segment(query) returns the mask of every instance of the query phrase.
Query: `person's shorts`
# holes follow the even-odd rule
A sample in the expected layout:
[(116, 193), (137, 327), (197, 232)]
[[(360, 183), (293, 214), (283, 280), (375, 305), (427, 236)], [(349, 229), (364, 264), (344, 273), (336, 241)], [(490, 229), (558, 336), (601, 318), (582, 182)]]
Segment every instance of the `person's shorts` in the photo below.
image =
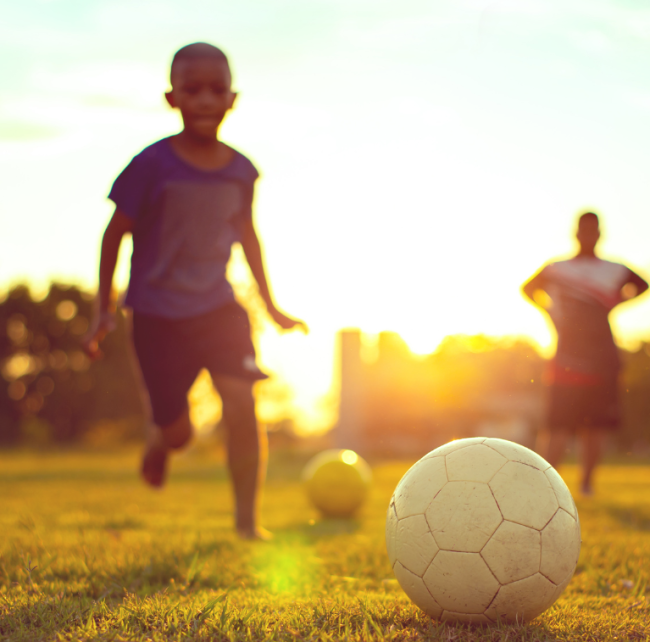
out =
[(615, 377), (606, 382), (596, 385), (577, 385), (553, 384), (547, 389), (548, 397), (547, 426), (552, 431), (568, 431), (572, 432), (579, 428), (604, 428), (610, 430), (616, 430), (620, 423), (620, 413), (618, 395), (618, 383)]
[(201, 369), (206, 368), (212, 376), (226, 375), (252, 381), (268, 378), (258, 368), (255, 361), (255, 353), (250, 334), (250, 326), (247, 314), (237, 303), (233, 302), (206, 314), (185, 319), (170, 319), (133, 312), (133, 339), (135, 350), (151, 403), (154, 422), (159, 426), (166, 426), (178, 419), (187, 407), (187, 394)]

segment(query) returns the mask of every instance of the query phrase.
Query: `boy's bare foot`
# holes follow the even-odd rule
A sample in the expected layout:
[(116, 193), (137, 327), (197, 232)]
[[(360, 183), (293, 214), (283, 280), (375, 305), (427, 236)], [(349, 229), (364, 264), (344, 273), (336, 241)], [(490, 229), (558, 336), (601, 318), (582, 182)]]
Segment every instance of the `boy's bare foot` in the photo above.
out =
[(158, 489), (164, 485), (166, 478), (166, 474), (168, 450), (158, 445), (149, 444), (143, 457), (141, 471), (142, 476), (145, 482)]
[(581, 495), (584, 497), (592, 497), (594, 494), (593, 488), (591, 484), (585, 483), (583, 483), (581, 487)]
[(267, 542), (273, 540), (273, 534), (269, 531), (262, 527), (246, 529), (238, 528), (237, 531), (240, 538), (244, 540), (255, 541), (262, 541)]

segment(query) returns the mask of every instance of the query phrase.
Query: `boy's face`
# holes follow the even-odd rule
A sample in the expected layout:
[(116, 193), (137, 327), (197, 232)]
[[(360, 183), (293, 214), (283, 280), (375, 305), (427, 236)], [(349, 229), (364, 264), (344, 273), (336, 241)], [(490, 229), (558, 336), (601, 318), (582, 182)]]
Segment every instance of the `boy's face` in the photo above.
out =
[(600, 238), (599, 224), (597, 220), (592, 218), (587, 218), (580, 221), (576, 235), (576, 237), (582, 249), (589, 251), (593, 251)]
[(172, 90), (166, 94), (166, 98), (171, 107), (180, 109), (185, 131), (197, 137), (214, 139), (218, 128), (227, 113), (233, 106), (236, 96), (231, 89), (231, 75), (227, 62), (217, 59), (205, 58), (180, 61), (174, 65), (171, 78)]

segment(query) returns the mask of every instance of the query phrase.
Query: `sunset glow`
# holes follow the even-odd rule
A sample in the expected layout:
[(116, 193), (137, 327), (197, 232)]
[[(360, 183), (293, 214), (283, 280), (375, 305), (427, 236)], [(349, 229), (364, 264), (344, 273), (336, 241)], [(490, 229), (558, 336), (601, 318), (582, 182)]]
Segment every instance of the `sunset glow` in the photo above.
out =
[[(223, 139), (250, 157), (262, 173), (256, 200), (256, 219), (275, 296), (280, 307), (307, 322), (311, 334), (280, 334), (266, 322), (258, 338), (259, 365), (289, 386), (297, 423), (305, 429), (327, 429), (335, 419), (335, 336), (342, 327), (357, 327), (366, 333), (369, 353), (374, 335), (385, 330), (397, 331), (416, 354), (430, 353), (449, 334), (529, 337), (548, 355), (555, 340), (547, 322), (519, 293), (520, 284), (551, 258), (572, 254), (575, 214), (589, 207), (603, 214), (602, 255), (649, 274), (650, 194), (648, 190), (650, 87), (645, 61), (650, 49), (650, 10), (610, 0), (497, 1), (475, 0), (401, 3), (323, 0), (314, 3), (192, 0), (132, 5), (116, 0), (93, 0), (84, 4), (31, 0), (5, 7), (5, 50), (0, 125), (3, 207), (0, 258), (1, 287), (24, 281), (39, 289), (54, 279), (95, 289), (100, 237), (112, 209), (105, 197), (115, 176), (143, 146), (178, 131), (179, 119), (163, 103), (170, 57), (179, 46), (198, 39), (214, 42), (229, 52), (240, 97), (221, 132)], [(612, 321), (615, 334), (624, 346), (650, 337), (650, 296), (617, 309)], [(127, 284), (130, 248), (123, 246), (117, 275), (121, 289)], [(232, 275), (243, 288), (248, 276), (235, 255)]]

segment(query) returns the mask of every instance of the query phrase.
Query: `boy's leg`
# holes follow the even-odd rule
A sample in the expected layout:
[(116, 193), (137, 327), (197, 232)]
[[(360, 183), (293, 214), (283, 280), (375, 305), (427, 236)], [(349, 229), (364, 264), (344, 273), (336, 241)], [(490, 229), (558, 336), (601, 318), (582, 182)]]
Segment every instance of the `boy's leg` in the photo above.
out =
[(178, 331), (193, 320), (180, 322), (133, 313), (132, 341), (142, 382), (142, 390), (147, 392), (144, 405), (148, 406), (149, 414), (153, 419), (147, 426), (145, 451), (142, 459), (141, 472), (144, 481), (155, 487), (162, 487), (165, 481), (167, 459), (170, 450), (180, 449), (188, 443), (193, 433), (187, 402), (187, 394), (201, 367), (196, 359), (188, 358), (192, 353), (183, 333)]
[(188, 408), (185, 408), (181, 415), (172, 423), (162, 427), (150, 424), (148, 428), (147, 440), (142, 465), (142, 476), (146, 482), (155, 487), (161, 487), (165, 480), (167, 458), (170, 450), (175, 450), (183, 447), (190, 441), (193, 431)]
[(537, 449), (539, 453), (555, 468), (557, 468), (566, 454), (569, 436), (569, 431), (556, 429), (551, 430), (547, 430), (540, 434)]
[(582, 433), (582, 473), (581, 490), (582, 494), (588, 496), (593, 494), (593, 488), (592, 479), (594, 471), (601, 458), (603, 447), (607, 433), (607, 430), (603, 428), (585, 428)]
[(540, 434), (538, 451), (555, 469), (559, 466), (566, 455), (569, 439), (574, 435), (577, 422), (576, 412), (580, 413), (581, 399), (581, 391), (578, 387), (558, 384), (552, 384), (546, 391), (547, 410), (546, 415), (546, 429)]
[(222, 399), (224, 423), (227, 429), (227, 443), (228, 463), (235, 496), (235, 516), (236, 528), (240, 535), (247, 538), (264, 538), (267, 532), (259, 526), (258, 517), (260, 495), (266, 472), (267, 454), (268, 447), (266, 433), (259, 430), (255, 414), (255, 407), (252, 389), (253, 382), (242, 378), (222, 375), (213, 375), (213, 382)]

